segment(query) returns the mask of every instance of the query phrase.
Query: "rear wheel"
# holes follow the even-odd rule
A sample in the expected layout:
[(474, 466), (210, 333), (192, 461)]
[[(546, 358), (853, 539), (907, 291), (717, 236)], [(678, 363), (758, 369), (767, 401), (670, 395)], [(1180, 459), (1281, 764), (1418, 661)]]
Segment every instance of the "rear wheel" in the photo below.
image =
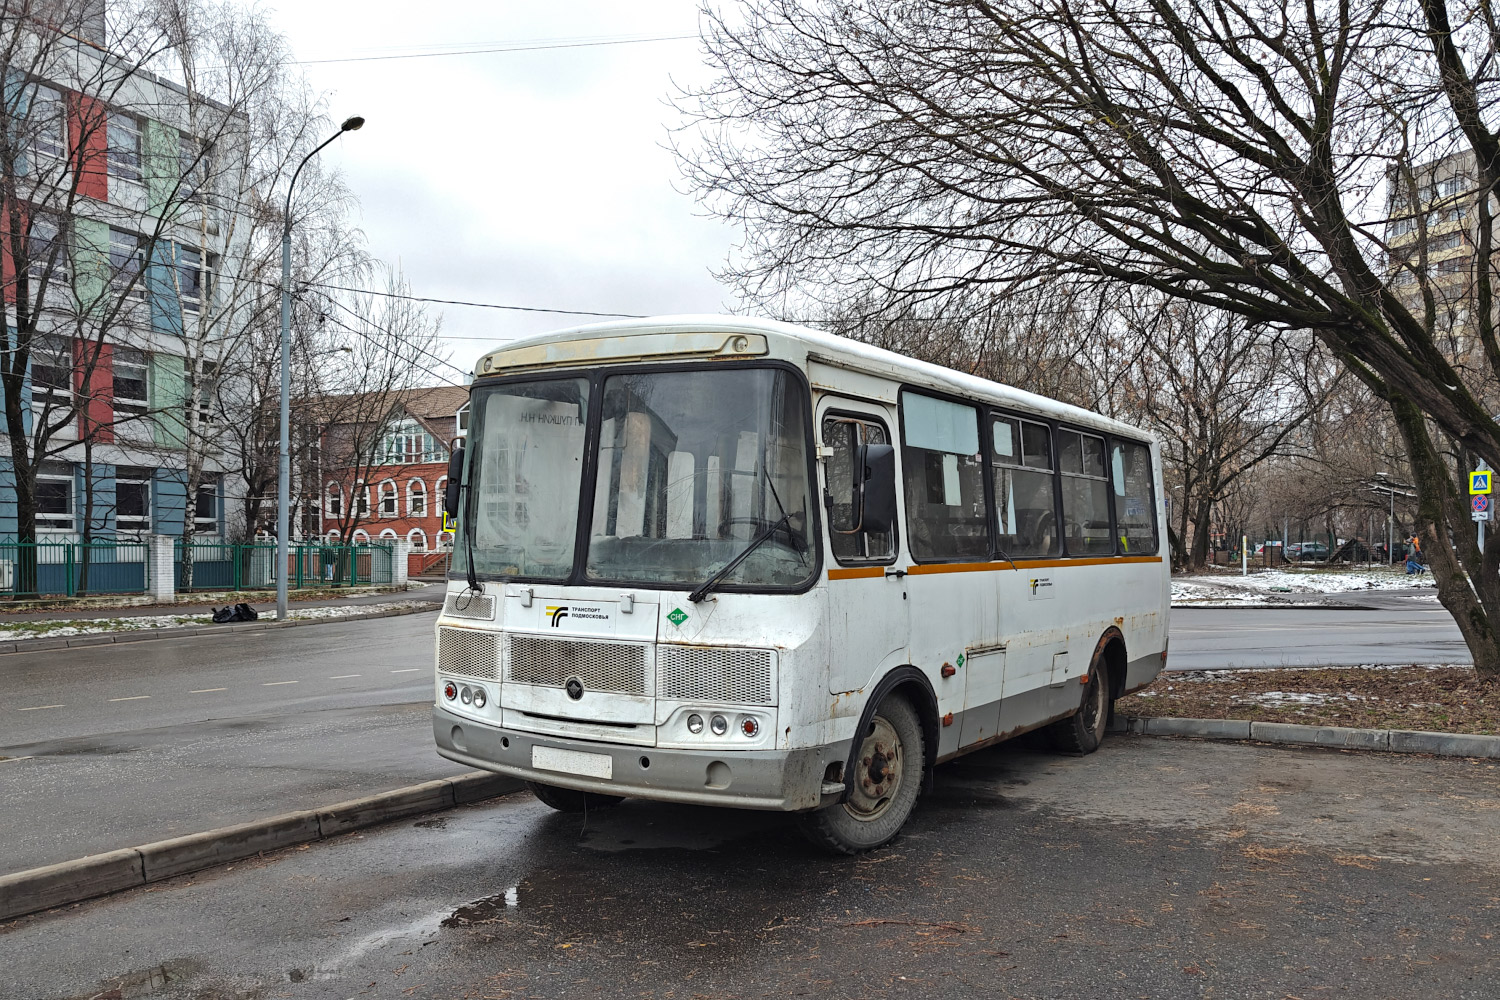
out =
[(527, 781), (527, 787), (539, 801), (555, 810), (565, 813), (577, 813), (592, 809), (599, 809), (613, 807), (623, 800), (623, 797), (582, 791)]
[(1074, 714), (1051, 725), (1048, 732), (1055, 747), (1063, 752), (1081, 755), (1091, 753), (1097, 749), (1104, 737), (1110, 712), (1109, 679), (1101, 657), (1091, 667), (1083, 692), (1079, 709)]
[(922, 728), (916, 712), (905, 698), (893, 694), (881, 702), (862, 734), (854, 762), (852, 788), (840, 804), (800, 816), (802, 833), (816, 845), (832, 852), (853, 855), (881, 847), (895, 838), (911, 814), (920, 793), (926, 760)]

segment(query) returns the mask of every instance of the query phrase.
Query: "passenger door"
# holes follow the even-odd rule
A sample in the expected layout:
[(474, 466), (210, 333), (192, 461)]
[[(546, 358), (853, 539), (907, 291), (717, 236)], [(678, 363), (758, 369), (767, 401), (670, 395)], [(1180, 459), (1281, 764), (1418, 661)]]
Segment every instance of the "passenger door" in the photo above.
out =
[[(861, 531), (862, 512), (854, 494), (859, 445), (891, 446), (893, 415), (885, 405), (825, 397), (818, 406), (818, 428), (830, 557), (828, 566), (829, 690), (834, 694), (859, 690), (891, 668), (907, 661), (908, 617), (904, 575), (896, 574), (899, 518), (888, 532)], [(892, 485), (891, 510), (897, 509)]]

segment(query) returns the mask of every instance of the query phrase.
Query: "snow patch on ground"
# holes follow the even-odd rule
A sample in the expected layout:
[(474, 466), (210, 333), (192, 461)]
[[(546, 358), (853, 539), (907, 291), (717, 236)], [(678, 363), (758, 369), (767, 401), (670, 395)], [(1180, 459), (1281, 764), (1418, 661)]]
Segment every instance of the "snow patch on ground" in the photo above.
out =
[[(106, 633), (139, 631), (187, 626), (212, 624), (211, 612), (191, 614), (18, 622), (0, 625), (0, 642), (42, 638), (63, 638)], [(397, 601), (384, 603), (290, 609), (288, 615), (289, 620), (317, 620), (341, 618), (351, 615), (428, 606), (429, 602), (411, 601)], [(261, 621), (274, 617), (274, 612), (261, 612)]]
[(1241, 606), (1271, 607), (1306, 602), (1305, 596), (1403, 590), (1436, 587), (1429, 575), (1409, 576), (1400, 571), (1351, 569), (1346, 571), (1308, 570), (1259, 570), (1245, 576), (1209, 575), (1179, 578), (1172, 581), (1172, 602), (1174, 606), (1228, 607)]

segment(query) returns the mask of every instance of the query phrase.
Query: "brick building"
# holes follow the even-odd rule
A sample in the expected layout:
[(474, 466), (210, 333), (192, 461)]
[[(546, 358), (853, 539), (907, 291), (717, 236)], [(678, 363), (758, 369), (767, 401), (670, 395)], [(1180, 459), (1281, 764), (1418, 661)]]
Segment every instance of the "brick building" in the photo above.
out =
[[(453, 537), (442, 530), (442, 497), (446, 484), (451, 442), (465, 433), (469, 389), (461, 386), (438, 386), (396, 392), (378, 430), (359, 432), (348, 424), (333, 423), (323, 432), (320, 452), (324, 455), (321, 535), (330, 541), (383, 542), (406, 541), (410, 547), (409, 572), (414, 575), (444, 571)], [(367, 450), (339, 445), (352, 437), (369, 437), (369, 453), (346, 466), (333, 456)], [(328, 400), (337, 408), (341, 400)]]

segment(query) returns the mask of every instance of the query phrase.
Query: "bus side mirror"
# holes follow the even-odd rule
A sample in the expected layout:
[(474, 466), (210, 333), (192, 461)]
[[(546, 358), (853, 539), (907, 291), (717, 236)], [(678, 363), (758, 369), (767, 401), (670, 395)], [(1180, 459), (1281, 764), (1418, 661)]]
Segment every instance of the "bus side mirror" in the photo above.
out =
[(896, 520), (895, 457), (894, 447), (890, 445), (864, 444), (859, 446), (856, 455), (856, 470), (862, 470), (861, 482), (857, 484), (860, 516), (859, 531), (878, 534), (892, 531)]
[(458, 513), (464, 467), (465, 451), (464, 447), (458, 447), (451, 452), (443, 500), (444, 506), (444, 513), (450, 517), (456, 517)]

